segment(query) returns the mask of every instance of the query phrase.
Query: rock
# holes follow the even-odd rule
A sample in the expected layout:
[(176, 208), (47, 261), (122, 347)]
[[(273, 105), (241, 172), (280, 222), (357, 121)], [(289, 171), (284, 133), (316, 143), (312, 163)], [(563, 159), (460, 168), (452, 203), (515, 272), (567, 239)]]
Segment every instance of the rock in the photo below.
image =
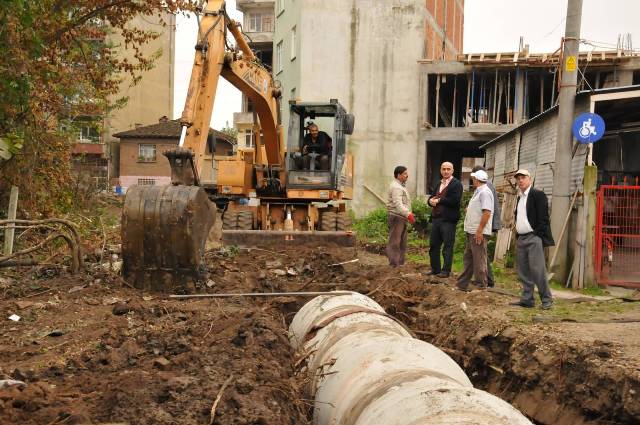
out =
[(84, 300), (85, 304), (93, 306), (99, 305), (100, 303), (99, 301), (93, 298), (84, 298)]
[(67, 292), (72, 293), (80, 291), (86, 287), (84, 286), (74, 286)]
[(123, 303), (124, 301), (123, 299), (115, 297), (111, 297), (113, 298), (105, 298), (102, 303), (104, 305), (111, 305), (119, 303)]
[(8, 317), (9, 320), (16, 322), (20, 321), (21, 317), (15, 314), (13, 314)]
[(179, 312), (175, 314), (175, 318), (181, 321), (187, 321), (188, 319), (188, 317), (186, 313), (183, 312)]
[(215, 286), (215, 282), (213, 280), (209, 279), (206, 284), (206, 286), (210, 288), (214, 286)]
[(164, 357), (159, 357), (154, 360), (153, 366), (161, 370), (168, 370), (171, 364), (170, 360), (169, 360)]
[(282, 266), (282, 262), (279, 260), (275, 260), (271, 261), (266, 261), (266, 264), (265, 262), (266, 267), (270, 269), (274, 269)]
[(16, 307), (20, 310), (28, 308), (34, 305), (35, 303), (36, 302), (28, 301), (16, 301), (15, 303)]
[(237, 391), (241, 394), (246, 395), (252, 392), (254, 388), (253, 384), (247, 379), (245, 378), (239, 378), (235, 385)]
[(59, 337), (64, 335), (64, 331), (56, 329), (48, 333), (47, 336), (54, 337)]
[(287, 274), (288, 273), (284, 270), (280, 269), (274, 269), (270, 271), (275, 274), (277, 276), (286, 276)]
[(292, 268), (288, 268), (286, 274), (289, 276), (297, 276), (298, 274), (298, 272)]
[(295, 268), (298, 273), (302, 273), (305, 269), (305, 262), (304, 258), (301, 257), (296, 261)]
[(4, 380), (0, 380), (0, 389), (2, 389), (6, 387), (16, 386), (19, 388), (25, 388), (27, 384), (24, 382), (19, 380), (7, 379), (2, 379)]
[(121, 272), (123, 262), (121, 261), (116, 261), (115, 263), (114, 261), (111, 268), (114, 273), (120, 273), (120, 270)]
[(123, 315), (128, 313), (131, 311), (133, 311), (131, 307), (124, 303), (118, 303), (113, 307), (112, 312), (113, 314), (119, 316), (119, 315)]

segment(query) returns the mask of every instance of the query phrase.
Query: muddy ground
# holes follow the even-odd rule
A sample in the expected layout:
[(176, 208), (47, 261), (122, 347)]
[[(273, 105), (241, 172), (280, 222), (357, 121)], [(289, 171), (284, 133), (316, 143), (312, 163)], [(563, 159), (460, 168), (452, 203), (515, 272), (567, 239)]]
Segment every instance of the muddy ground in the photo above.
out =
[[(305, 300), (299, 298), (170, 300), (163, 295), (142, 293), (128, 287), (115, 273), (104, 271), (89, 254), (86, 273), (71, 277), (63, 271), (26, 269), (2, 272), (0, 287), (0, 379), (18, 379), (27, 384), (0, 389), (0, 424), (208, 424), (215, 404), (214, 424), (308, 424), (311, 403), (304, 391), (304, 379), (293, 370), (296, 357), (287, 343), (287, 324)], [(409, 265), (391, 270), (373, 246), (360, 250), (319, 248), (257, 250), (215, 249), (207, 253), (207, 264), (214, 274), (204, 287), (211, 293), (261, 291), (265, 292), (349, 289), (369, 294), (403, 322), (419, 337), (442, 348), (465, 368), (475, 385), (508, 400), (539, 424), (640, 424), (640, 306), (631, 299), (558, 301), (554, 311), (524, 310), (508, 305), (514, 299), (508, 290), (463, 293), (452, 288), (452, 281), (433, 281), (420, 274), (425, 266)], [(13, 313), (22, 317), (18, 322), (7, 320)], [(357, 258), (358, 262), (334, 265)]]

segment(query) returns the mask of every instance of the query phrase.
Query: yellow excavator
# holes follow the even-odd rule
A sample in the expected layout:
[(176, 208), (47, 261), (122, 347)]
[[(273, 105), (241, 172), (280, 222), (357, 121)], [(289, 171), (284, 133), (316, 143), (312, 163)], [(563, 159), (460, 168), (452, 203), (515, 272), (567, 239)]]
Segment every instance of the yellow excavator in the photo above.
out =
[[(194, 283), (203, 279), (207, 272), (203, 259), (206, 242), (219, 210), (223, 211), (223, 243), (232, 245), (295, 244), (333, 244), (351, 246), (355, 244), (345, 203), (353, 195), (353, 158), (346, 150), (346, 135), (353, 133), (354, 119), (334, 98), (327, 103), (290, 101), (290, 118), (286, 147), (279, 111), (281, 93), (279, 85), (250, 49), (238, 23), (229, 18), (222, 0), (209, 0), (197, 10), (199, 26), (195, 57), (187, 97), (181, 119), (182, 128), (178, 147), (164, 153), (171, 165), (171, 184), (167, 186), (131, 186), (127, 192), (122, 218), (123, 260), (123, 277), (139, 289), (180, 292), (192, 291)], [(221, 75), (248, 97), (254, 106), (254, 149), (239, 149), (235, 155), (217, 161), (217, 178), (215, 184), (205, 184), (201, 177), (206, 163), (209, 128), (218, 80)], [(309, 143), (311, 132), (320, 126), (325, 134), (323, 151), (319, 152)], [(237, 43), (234, 49), (226, 44), (229, 31)]]

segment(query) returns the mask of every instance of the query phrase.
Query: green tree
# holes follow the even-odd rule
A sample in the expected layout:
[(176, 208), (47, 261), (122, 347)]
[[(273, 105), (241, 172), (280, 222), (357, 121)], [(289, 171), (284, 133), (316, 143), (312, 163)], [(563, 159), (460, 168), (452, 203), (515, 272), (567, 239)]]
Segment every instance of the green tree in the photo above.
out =
[[(7, 193), (7, 186), (14, 184), (21, 187), (21, 208), (46, 214), (55, 208), (71, 204), (67, 194), (71, 182), (70, 163), (71, 137), (75, 118), (84, 115), (100, 115), (117, 105), (116, 95), (124, 75), (130, 74), (135, 82), (143, 72), (153, 66), (154, 54), (146, 55), (142, 51), (146, 43), (160, 35), (156, 32), (139, 30), (129, 23), (136, 15), (164, 17), (162, 13), (193, 9), (193, 0), (45, 0), (39, 1), (15, 0), (3, 0), (0, 7), (0, 126), (0, 138), (12, 147), (18, 146), (12, 158), (0, 164), (0, 193)], [(132, 50), (134, 60), (128, 60), (117, 52), (124, 47)], [(118, 36), (124, 45), (115, 45), (110, 42), (113, 36)]]

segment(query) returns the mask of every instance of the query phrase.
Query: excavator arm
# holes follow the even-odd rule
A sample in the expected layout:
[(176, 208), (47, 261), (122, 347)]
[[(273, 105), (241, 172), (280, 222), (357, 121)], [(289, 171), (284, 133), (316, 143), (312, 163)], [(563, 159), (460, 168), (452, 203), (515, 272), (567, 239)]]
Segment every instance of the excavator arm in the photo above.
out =
[[(257, 148), (258, 157), (256, 162), (268, 166), (281, 165), (284, 157), (284, 147), (281, 128), (278, 124), (278, 99), (281, 92), (275, 87), (270, 72), (259, 63), (243, 37), (238, 24), (226, 15), (224, 0), (207, 1), (199, 28), (194, 62), (185, 105), (181, 118), (182, 132), (179, 146), (193, 153), (196, 171), (201, 170), (206, 152), (206, 143), (219, 77), (222, 76), (249, 98), (256, 109), (263, 135), (260, 139), (265, 148), (266, 158), (259, 158), (263, 149)], [(233, 36), (241, 52), (229, 51), (225, 44), (227, 29)]]
[[(171, 166), (171, 186), (133, 186), (128, 190), (123, 211), (122, 226), (123, 254), (123, 274), (126, 280), (140, 289), (179, 292), (191, 292), (196, 281), (203, 279), (206, 268), (203, 262), (205, 243), (216, 216), (216, 208), (200, 184), (198, 176), (203, 169), (212, 112), (219, 79), (221, 75), (246, 95), (254, 104), (263, 136), (256, 139), (261, 145), (256, 146), (256, 165), (277, 168), (284, 163), (284, 146), (281, 127), (278, 123), (278, 98), (280, 94), (269, 73), (257, 60), (242, 36), (239, 25), (228, 17), (225, 11), (225, 2), (221, 0), (210, 0), (202, 10), (195, 56), (184, 110), (181, 119), (182, 128), (178, 147), (164, 153)], [(226, 31), (232, 32), (240, 51), (226, 49)]]

